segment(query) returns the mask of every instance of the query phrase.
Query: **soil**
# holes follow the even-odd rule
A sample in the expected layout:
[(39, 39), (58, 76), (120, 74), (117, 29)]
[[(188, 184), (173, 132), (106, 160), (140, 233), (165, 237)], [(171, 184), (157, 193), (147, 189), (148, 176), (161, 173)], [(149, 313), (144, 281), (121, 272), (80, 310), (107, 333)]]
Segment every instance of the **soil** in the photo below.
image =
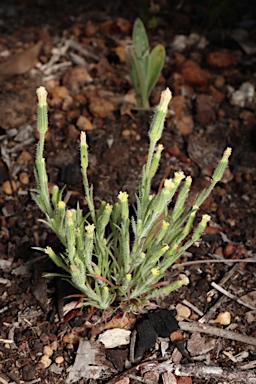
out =
[[(162, 90), (169, 87), (174, 94), (161, 140), (164, 146), (163, 157), (151, 189), (157, 191), (162, 179), (180, 170), (194, 178), (190, 200), (206, 185), (225, 148), (233, 148), (229, 167), (222, 180), (201, 208), (200, 214), (211, 214), (211, 221), (200, 242), (194, 245), (169, 272), (171, 279), (186, 274), (191, 283), (168, 296), (156, 299), (155, 305), (161, 308), (179, 310), (188, 302), (194, 306), (188, 314), (183, 312), (178, 319), (197, 322), (205, 315), (205, 323), (221, 330), (229, 330), (252, 338), (250, 343), (203, 333), (183, 331), (185, 353), (181, 355), (170, 341), (167, 352), (163, 353), (163, 340), (158, 342), (158, 348), (146, 352), (142, 359), (145, 365), (134, 370), (125, 365), (129, 347), (101, 351), (103, 359), (107, 357), (111, 373), (100, 378), (80, 376), (77, 383), (119, 382), (124, 383), (207, 383), (228, 382), (228, 378), (211, 375), (201, 377), (195, 373), (167, 376), (162, 372), (152, 376), (144, 369), (154, 361), (156, 366), (167, 359), (188, 367), (192, 360), (198, 369), (212, 366), (238, 372), (238, 379), (231, 382), (256, 382), (255, 361), (256, 259), (256, 144), (255, 90), (256, 17), (249, 1), (221, 2), (223, 9), (214, 2), (131, 1), (128, 6), (122, 1), (103, 2), (14, 0), (0, 2), (0, 21), (0, 133), (1, 147), (0, 174), (1, 235), (0, 254), (0, 383), (69, 383), (69, 372), (76, 359), (79, 341), (87, 340), (92, 343), (113, 319), (103, 318), (99, 311), (77, 309), (73, 299), (65, 299), (76, 292), (58, 279), (43, 278), (44, 272), (57, 271), (49, 259), (32, 247), (58, 246), (57, 240), (40, 220), (43, 216), (31, 198), (30, 191), (34, 186), (33, 168), (36, 140), (36, 88), (42, 84), (47, 88), (49, 99), (49, 125), (45, 153), (50, 184), (66, 185), (65, 194), (69, 207), (75, 207), (78, 200), (82, 208), (86, 209), (78, 159), (80, 130), (86, 130), (90, 152), (89, 177), (94, 186), (96, 200), (115, 202), (119, 190), (127, 190), (132, 205), (147, 154), (149, 125)], [(138, 111), (124, 60), (125, 45), (130, 41), (133, 22), (138, 15), (145, 21), (151, 47), (161, 42), (166, 48), (166, 61), (161, 75), (150, 97), (148, 109)], [(212, 281), (243, 302), (238, 302), (224, 293), (212, 288)], [(142, 313), (127, 315), (131, 328)], [(249, 372), (252, 381), (242, 379)]]

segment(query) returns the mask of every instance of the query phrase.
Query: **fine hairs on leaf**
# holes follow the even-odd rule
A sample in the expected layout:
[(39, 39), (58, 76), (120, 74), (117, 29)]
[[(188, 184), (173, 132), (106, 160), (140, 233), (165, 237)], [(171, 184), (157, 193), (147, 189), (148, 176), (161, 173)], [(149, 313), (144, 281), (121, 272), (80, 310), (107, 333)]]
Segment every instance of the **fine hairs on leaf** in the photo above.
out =
[(161, 44), (156, 45), (150, 53), (150, 49), (147, 34), (143, 22), (138, 18), (134, 22), (132, 37), (132, 44), (127, 46), (126, 51), (126, 63), (131, 80), (135, 91), (137, 104), (141, 108), (145, 108), (149, 97), (157, 81), (164, 64), (166, 55), (164, 46)]
[[(195, 225), (194, 220), (201, 205), (222, 177), (232, 150), (227, 148), (215, 170), (208, 188), (199, 193), (190, 207), (186, 203), (192, 181), (190, 176), (185, 177), (184, 172), (175, 172), (172, 178), (166, 179), (161, 190), (155, 195), (151, 195), (151, 184), (159, 165), (163, 148), (158, 142), (161, 138), (168, 106), (172, 96), (169, 88), (162, 92), (160, 102), (157, 108), (149, 130), (149, 147), (147, 160), (143, 170), (133, 215), (130, 214), (129, 197), (127, 191), (120, 191), (113, 205), (103, 201), (97, 210), (94, 202), (93, 187), (89, 182), (87, 174), (88, 162), (88, 147), (85, 133), (81, 132), (80, 149), (80, 159), (85, 195), (89, 211), (84, 215), (80, 207), (69, 209), (62, 199), (63, 190), (55, 185), (50, 196), (45, 161), (43, 156), (45, 135), (48, 128), (47, 115), (47, 92), (43, 86), (37, 89), (38, 103), (38, 123), (39, 139), (35, 163), (35, 177), (36, 187), (31, 193), (34, 200), (45, 215), (45, 222), (58, 237), (65, 250), (62, 254), (57, 254), (50, 246), (35, 249), (45, 252), (60, 269), (60, 273), (47, 275), (61, 277), (68, 281), (84, 295), (83, 304), (93, 306), (100, 309), (114, 311), (119, 308), (124, 311), (130, 311), (148, 304), (151, 298), (160, 294), (167, 294), (190, 282), (187, 277), (172, 282), (167, 279), (166, 272), (185, 251), (189, 247), (198, 240), (210, 219), (210, 215), (203, 215), (200, 222)], [(147, 52), (147, 42), (146, 38), (140, 54)], [(175, 194), (176, 199), (172, 209), (169, 208)]]

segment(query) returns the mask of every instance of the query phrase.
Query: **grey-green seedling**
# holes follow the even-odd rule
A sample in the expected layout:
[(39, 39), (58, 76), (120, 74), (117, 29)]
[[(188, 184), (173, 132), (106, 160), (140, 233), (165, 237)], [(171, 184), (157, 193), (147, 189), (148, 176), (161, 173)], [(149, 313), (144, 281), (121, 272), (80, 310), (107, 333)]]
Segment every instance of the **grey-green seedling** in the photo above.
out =
[(150, 95), (157, 81), (164, 64), (166, 54), (164, 46), (161, 44), (156, 45), (150, 53), (150, 49), (147, 34), (143, 23), (138, 17), (133, 25), (132, 44), (126, 47), (126, 62), (129, 73), (135, 92), (138, 107), (144, 108), (148, 101)]
[[(231, 149), (226, 150), (215, 171), (208, 188), (199, 193), (190, 207), (186, 203), (192, 180), (190, 176), (185, 177), (184, 172), (176, 172), (172, 178), (166, 179), (162, 189), (155, 195), (151, 195), (151, 184), (159, 165), (163, 148), (158, 142), (161, 138), (171, 93), (168, 88), (163, 92), (149, 131), (149, 149), (146, 163), (143, 168), (134, 214), (130, 214), (127, 191), (119, 191), (115, 205), (103, 201), (97, 210), (94, 203), (93, 187), (89, 182), (87, 174), (88, 166), (88, 147), (85, 133), (81, 132), (80, 151), (80, 160), (86, 200), (88, 204), (88, 213), (84, 215), (78, 204), (76, 209), (68, 208), (62, 198), (63, 191), (55, 184), (51, 196), (48, 187), (48, 179), (43, 154), (45, 135), (48, 128), (47, 115), (47, 93), (44, 87), (37, 89), (38, 101), (38, 125), (39, 137), (35, 165), (35, 173), (36, 189), (31, 192), (33, 198), (46, 217), (45, 222), (58, 237), (66, 252), (58, 254), (49, 246), (43, 249), (37, 248), (46, 253), (60, 269), (59, 274), (48, 274), (48, 276), (59, 276), (67, 280), (84, 295), (83, 303), (104, 310), (115, 310), (119, 308), (126, 312), (149, 303), (150, 298), (163, 293), (167, 294), (189, 282), (187, 277), (169, 282), (166, 272), (185, 250), (198, 240), (211, 218), (205, 214), (196, 226), (194, 220), (200, 206), (221, 178), (227, 165)], [(169, 208), (175, 194), (175, 203)]]

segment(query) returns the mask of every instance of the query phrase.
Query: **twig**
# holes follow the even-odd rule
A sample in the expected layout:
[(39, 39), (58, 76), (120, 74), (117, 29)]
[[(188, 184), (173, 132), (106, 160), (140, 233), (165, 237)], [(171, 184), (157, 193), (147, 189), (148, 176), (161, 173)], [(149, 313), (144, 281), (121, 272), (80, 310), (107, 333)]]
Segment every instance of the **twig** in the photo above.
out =
[(217, 380), (226, 381), (233, 384), (236, 383), (243, 384), (241, 383), (248, 384), (256, 384), (256, 372), (254, 371), (246, 372), (231, 368), (224, 368), (200, 365), (196, 365), (190, 364), (188, 365), (170, 364), (172, 366), (172, 370), (176, 376), (191, 376), (195, 377), (199, 379), (213, 379)]
[(215, 366), (207, 366), (196, 364), (190, 364), (184, 365), (173, 363), (171, 359), (170, 359), (162, 363), (153, 365), (153, 364), (142, 363), (136, 367), (144, 373), (150, 370), (159, 374), (166, 372), (173, 372), (177, 376), (192, 376), (196, 378), (211, 379), (226, 381), (235, 384), (233, 383), (256, 384), (256, 371), (250, 371), (246, 372), (242, 370), (230, 368), (223, 368)]
[(256, 346), (256, 338), (245, 335), (224, 329), (211, 326), (207, 324), (200, 324), (196, 322), (181, 322), (183, 321), (179, 322), (179, 326), (182, 331), (196, 332), (208, 334), (214, 336), (226, 338), (232, 340), (238, 341), (244, 343)]
[[(207, 312), (199, 321), (199, 323), (203, 323), (207, 321), (211, 316), (212, 314), (216, 312), (216, 310), (228, 299), (224, 296), (222, 296)], [(231, 276), (233, 276), (235, 272), (239, 269), (239, 264), (235, 264), (225, 275), (221, 280), (219, 284), (219, 285), (223, 285), (229, 280)], [(216, 290), (214, 288), (207, 293), (207, 297), (211, 297), (215, 294)]]
[(219, 308), (222, 306), (225, 301), (227, 301), (227, 297), (225, 296), (221, 296), (219, 300), (210, 308), (209, 309), (202, 318), (198, 320), (200, 324), (204, 324), (218, 309)]
[(77, 42), (71, 39), (70, 42), (70, 47), (77, 51), (82, 55), (87, 58), (90, 58), (96, 61), (100, 60), (99, 59), (98, 56), (97, 56), (83, 47)]
[(201, 311), (196, 307), (188, 301), (185, 299), (181, 302), (188, 307), (201, 316), (203, 316), (203, 312)]
[(229, 292), (223, 288), (221, 287), (217, 284), (213, 282), (212, 281), (211, 285), (220, 292), (229, 298), (246, 307), (255, 311), (256, 311), (256, 307), (253, 306), (247, 303), (246, 303), (238, 298), (234, 295)]

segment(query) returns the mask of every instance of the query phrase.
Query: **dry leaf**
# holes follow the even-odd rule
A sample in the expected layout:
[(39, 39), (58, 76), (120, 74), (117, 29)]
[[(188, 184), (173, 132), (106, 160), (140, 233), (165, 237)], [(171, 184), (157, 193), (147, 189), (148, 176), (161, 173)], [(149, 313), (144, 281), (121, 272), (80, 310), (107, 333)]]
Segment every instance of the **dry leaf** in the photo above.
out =
[(12, 76), (16, 75), (20, 75), (25, 73), (32, 69), (36, 65), (38, 55), (41, 49), (43, 42), (39, 40), (37, 43), (28, 49), (11, 57), (10, 59), (4, 62), (0, 66), (0, 82)]

